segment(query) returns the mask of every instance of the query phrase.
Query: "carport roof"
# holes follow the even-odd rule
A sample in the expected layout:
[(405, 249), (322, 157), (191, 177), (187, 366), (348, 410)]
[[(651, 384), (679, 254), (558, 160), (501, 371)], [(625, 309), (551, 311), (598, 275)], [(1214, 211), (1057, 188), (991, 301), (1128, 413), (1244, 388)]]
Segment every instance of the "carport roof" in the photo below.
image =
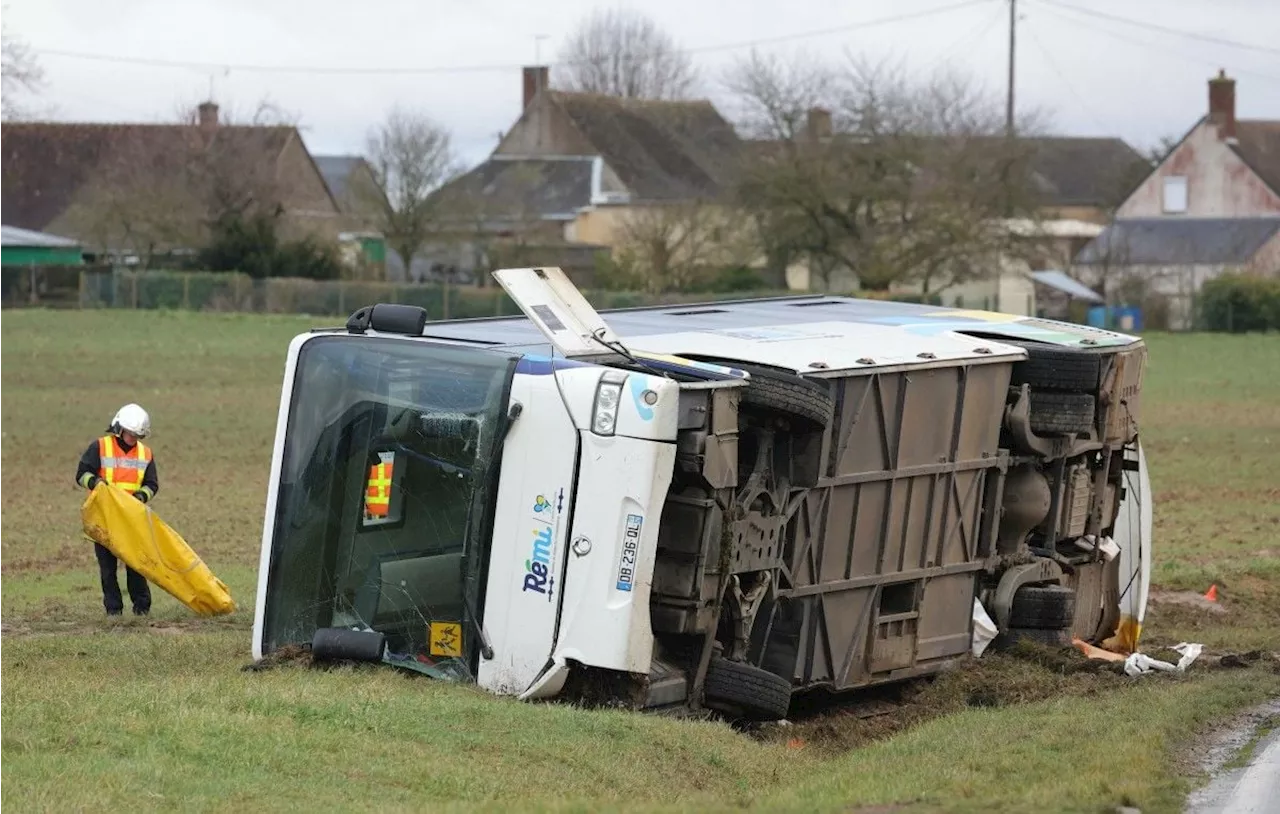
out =
[(1036, 282), (1061, 291), (1076, 299), (1099, 303), (1104, 302), (1103, 298), (1094, 291), (1061, 271), (1054, 270), (1030, 272), (1030, 277)]
[(7, 247), (53, 248), (72, 248), (80, 245), (78, 241), (58, 236), (5, 225), (0, 228), (0, 245)]

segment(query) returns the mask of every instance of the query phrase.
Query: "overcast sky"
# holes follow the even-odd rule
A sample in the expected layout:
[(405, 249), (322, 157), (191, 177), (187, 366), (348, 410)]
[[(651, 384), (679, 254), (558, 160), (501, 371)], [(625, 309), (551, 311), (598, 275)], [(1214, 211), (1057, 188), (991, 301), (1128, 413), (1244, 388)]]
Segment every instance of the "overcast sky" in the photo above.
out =
[[(520, 111), (520, 65), (533, 63), (538, 47), (544, 62), (552, 59), (575, 23), (600, 3), (583, 0), (468, 0), (464, 2), (287, 0), (6, 0), (4, 26), (36, 50), (48, 83), (39, 101), (51, 119), (150, 122), (171, 120), (177, 109), (213, 93), (216, 101), (246, 111), (265, 97), (299, 117), (308, 146), (317, 154), (359, 152), (370, 127), (396, 102), (423, 109), (447, 127), (468, 164), (482, 160)], [(1052, 130), (1069, 135), (1118, 135), (1140, 149), (1167, 135), (1180, 136), (1206, 110), (1206, 80), (1221, 67), (1237, 79), (1238, 116), (1280, 119), (1280, 0), (1018, 0), (1017, 99), (1053, 112)], [(1008, 48), (1008, 0), (974, 0), (960, 8), (862, 28), (862, 23), (958, 5), (962, 0), (646, 0), (641, 6), (688, 49), (707, 78), (707, 96), (721, 101), (715, 78), (755, 41), (761, 50), (790, 54), (800, 51), (837, 60), (846, 52), (897, 59), (922, 72), (948, 63), (1003, 94)], [(206, 67), (132, 64), (130, 59), (234, 66), (227, 70)], [(1254, 50), (1206, 41), (1215, 38), (1259, 46)], [(1157, 27), (1194, 33), (1207, 39), (1186, 38)], [(1146, 23), (1139, 26), (1098, 15), (1110, 15)], [(121, 61), (86, 59), (95, 54)], [(264, 71), (252, 66), (292, 69)]]

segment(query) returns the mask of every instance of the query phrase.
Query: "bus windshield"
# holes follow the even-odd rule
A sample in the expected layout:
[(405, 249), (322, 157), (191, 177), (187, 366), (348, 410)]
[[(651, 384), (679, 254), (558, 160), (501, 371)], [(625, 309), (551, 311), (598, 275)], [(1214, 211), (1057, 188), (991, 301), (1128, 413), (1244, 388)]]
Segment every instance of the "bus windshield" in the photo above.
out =
[(284, 444), (263, 617), (262, 650), (265, 654), (288, 644), (308, 644), (318, 627), (374, 629), (387, 635), (387, 659), (435, 675), (470, 677), (478, 650), (475, 614), (480, 614), (505, 409), (517, 357), (493, 351), (401, 339), (337, 335), (312, 338), (299, 349)]

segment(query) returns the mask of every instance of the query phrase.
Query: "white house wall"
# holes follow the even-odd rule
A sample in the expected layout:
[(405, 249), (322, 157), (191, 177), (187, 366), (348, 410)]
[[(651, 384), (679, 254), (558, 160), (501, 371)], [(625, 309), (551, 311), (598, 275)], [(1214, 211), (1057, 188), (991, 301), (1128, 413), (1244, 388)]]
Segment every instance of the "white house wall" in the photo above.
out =
[[(1272, 216), (1280, 214), (1280, 196), (1268, 188), (1219, 135), (1218, 127), (1205, 121), (1201, 123), (1161, 164), (1118, 209), (1116, 218), (1191, 217), (1233, 217)], [(1187, 178), (1187, 210), (1182, 213), (1165, 213), (1163, 205), (1164, 177), (1182, 176)]]
[(1223, 274), (1237, 269), (1218, 264), (1199, 264), (1195, 265), (1146, 265), (1115, 267), (1108, 272), (1108, 287), (1119, 287), (1127, 280), (1141, 280), (1147, 294), (1159, 295), (1167, 302), (1169, 310), (1169, 330), (1187, 330), (1194, 327), (1194, 309), (1197, 296), (1204, 283)]

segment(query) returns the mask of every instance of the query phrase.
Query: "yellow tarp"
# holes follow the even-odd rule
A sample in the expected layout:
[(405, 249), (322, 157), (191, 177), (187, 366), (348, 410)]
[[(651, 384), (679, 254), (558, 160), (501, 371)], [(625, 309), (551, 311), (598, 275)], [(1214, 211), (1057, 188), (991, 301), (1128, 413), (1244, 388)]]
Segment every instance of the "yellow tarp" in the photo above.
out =
[(236, 607), (225, 584), (216, 578), (180, 535), (160, 519), (155, 512), (122, 490), (103, 483), (95, 487), (82, 506), (81, 512), (85, 534), (107, 548), (120, 560), (201, 616), (215, 616), (231, 613)]

